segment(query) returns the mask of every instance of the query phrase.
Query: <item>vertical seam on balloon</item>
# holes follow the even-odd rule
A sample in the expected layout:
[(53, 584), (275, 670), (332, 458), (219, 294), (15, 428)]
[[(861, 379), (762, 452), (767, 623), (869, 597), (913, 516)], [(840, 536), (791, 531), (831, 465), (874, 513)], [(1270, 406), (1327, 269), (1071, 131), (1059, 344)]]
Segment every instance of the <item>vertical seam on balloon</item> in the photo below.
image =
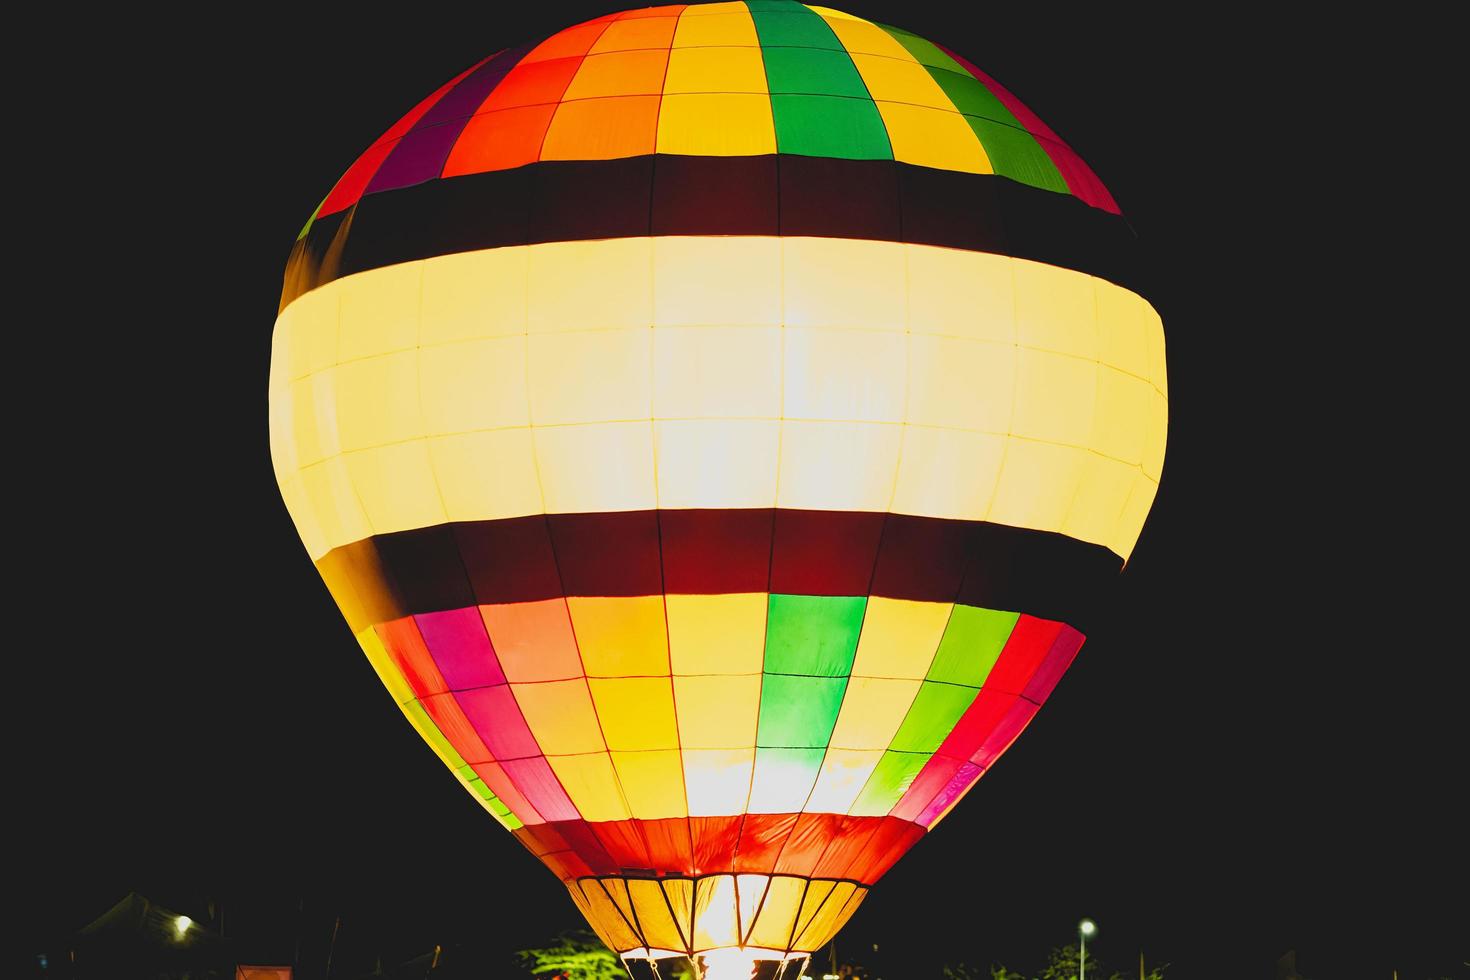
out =
[(863, 75), (846, 43), (837, 33), (825, 16), (813, 9), (810, 5), (804, 3), (800, 5), (818, 19), (832, 35), (839, 48), (848, 58), (854, 72), (867, 95), (868, 101), (873, 106), (889, 149), (888, 159), (896, 162), (897, 158), (892, 139), (888, 132), (886, 121)]
[(641, 941), (646, 949), (650, 947), (647, 938), (644, 934), (637, 916), (636, 906), (629, 893), (629, 911), (633, 917), (631, 922), (618, 903), (612, 895), (601, 877), (591, 878), (603, 892), (614, 909), (629, 927), (635, 937)]
[[(923, 70), (941, 97), (950, 107), (953, 112), (964, 120), (991, 173), (995, 173), (994, 165), (981, 137), (939, 82), (932, 68), (919, 60), (897, 36), (889, 26), (868, 21), (872, 25), (891, 38), (904, 52), (909, 57), (909, 62)], [(910, 103), (918, 108), (943, 108), (938, 106), (926, 106)], [(892, 59), (904, 63), (900, 58)]]
[(793, 914), (790, 932), (786, 941), (784, 949), (788, 956), (793, 950), (796, 937), (796, 929), (800, 915), (801, 908), (805, 901), (811, 883), (809, 878), (801, 880), (803, 885), (800, 899), (797, 902)]
[[(1092, 359), (1094, 391), (1091, 416), (1092, 429), (1095, 431), (1100, 414), (1100, 403), (1102, 396), (1102, 363), (1097, 356)], [(1100, 349), (1102, 340), (1101, 335), (1101, 325), (1097, 304), (1097, 287), (1098, 281), (1095, 277), (1087, 275), (1091, 305), (1095, 353)], [(1058, 522), (1057, 532), (1070, 535), (1066, 529), (1077, 506), (1078, 499), (1082, 496), (1083, 476), (1080, 472), (1072, 495)], [(1090, 446), (1082, 450), (1089, 456), (1107, 457)], [(1089, 434), (1088, 443), (1096, 443), (1095, 435)], [(1111, 544), (1115, 538), (1111, 533), (1106, 536), (1106, 540)]]
[[(678, 916), (674, 911), (672, 901), (664, 886), (665, 879), (653, 879), (654, 883), (662, 898), (668, 911), (677, 936), (684, 945), (685, 950), (689, 949), (692, 945), (688, 937), (686, 937), (680, 923)], [(674, 879), (678, 880), (688, 880), (686, 879)]]
[[(680, 22), (688, 9), (687, 3), (675, 17), (674, 29), (670, 35), (664, 67), (664, 73), (659, 87), (658, 98), (658, 103), (655, 114), (653, 132), (653, 146), (651, 152), (650, 180), (652, 180), (652, 172), (655, 166), (660, 147), (660, 140), (659, 135), (662, 107), (665, 96), (668, 74)], [(650, 234), (652, 217), (652, 193), (650, 199)]]
[[(446, 503), (431, 450), (423, 399), (424, 381), (422, 368), (423, 284), (426, 261), (411, 263), (417, 267), (417, 296), (415, 306), (415, 335), (414, 352), (416, 368), (415, 373), (417, 384), (420, 425), (424, 435), (422, 440), (424, 452), (428, 462), (428, 470), (439, 501), (444, 524), (448, 524), (450, 520)], [(468, 570), (464, 568), (466, 585), (469, 584)], [(456, 544), (456, 556), (459, 550)]]
[[(740, 944), (745, 945), (751, 941), (755, 929), (759, 923), (760, 916), (773, 879), (772, 874), (746, 873), (755, 876), (763, 877), (763, 883), (760, 896), (756, 901), (750, 917), (750, 922)], [(741, 875), (737, 872), (737, 887)]]
[(1015, 273), (1015, 259), (1006, 258), (1011, 289), (1012, 365), (1012, 394), (1010, 411), (996, 472), (996, 477), (984, 511), (979, 520), (989, 523), (1004, 478), (1005, 468), (1014, 432), (1020, 375), (1020, 360), (1021, 354), (1019, 312), (1019, 286)]

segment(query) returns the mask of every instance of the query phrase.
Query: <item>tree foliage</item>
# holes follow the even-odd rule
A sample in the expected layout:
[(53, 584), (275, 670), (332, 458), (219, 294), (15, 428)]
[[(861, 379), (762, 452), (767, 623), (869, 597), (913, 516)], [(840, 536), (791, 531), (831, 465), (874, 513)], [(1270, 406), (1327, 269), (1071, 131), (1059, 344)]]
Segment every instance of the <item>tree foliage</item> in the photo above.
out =
[[(1077, 980), (1080, 972), (1080, 953), (1078, 945), (1070, 944), (1065, 946), (1054, 948), (1040, 971), (1030, 975), (1029, 980)], [(1116, 970), (1109, 971), (1100, 959), (1089, 951), (1086, 963), (1086, 976), (1100, 980), (1132, 980), (1134, 974)], [(944, 967), (944, 980), (980, 980), (980, 973), (963, 962)], [(992, 964), (989, 973), (990, 980), (1028, 980), (1028, 974), (1011, 970), (1000, 964)], [(1142, 980), (1165, 980), (1166, 965), (1149, 967), (1142, 976)]]
[(584, 932), (572, 932), (559, 936), (546, 946), (518, 951), (517, 956), (523, 967), (538, 977), (553, 977), (559, 980), (628, 980), (628, 973), (624, 970), (621, 960), (595, 937)]

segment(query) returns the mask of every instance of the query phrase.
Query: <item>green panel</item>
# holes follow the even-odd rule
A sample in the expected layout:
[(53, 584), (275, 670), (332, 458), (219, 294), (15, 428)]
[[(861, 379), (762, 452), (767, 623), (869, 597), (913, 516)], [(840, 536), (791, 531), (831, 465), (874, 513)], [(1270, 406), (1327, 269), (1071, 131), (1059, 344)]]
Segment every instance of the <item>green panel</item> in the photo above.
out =
[(746, 8), (753, 13), (762, 12), (777, 12), (811, 14), (813, 13), (797, 0), (746, 0)]
[(427, 741), (447, 758), (452, 769), (460, 770), (468, 765), (451, 744), (442, 734), (433, 720), (428, 714), (419, 701), (415, 699), (404, 704), (404, 710), (415, 716), (421, 724), (422, 732)]
[(771, 9), (752, 9), (751, 13), (762, 49), (775, 46), (817, 48), (846, 52), (844, 48), (832, 30), (821, 17), (800, 4), (791, 4)]
[(764, 660), (764, 670), (769, 673), (805, 675), (819, 677), (845, 677), (850, 674), (865, 611), (866, 597), (839, 597), (771, 594), (769, 598)]
[(305, 238), (319, 214), (321, 206), (326, 202), (325, 197), (318, 205), (301, 230), (296, 239), (299, 240)]
[(916, 777), (930, 759), (932, 754), (886, 751), (853, 806), (848, 810), (851, 815), (885, 816), (904, 795)]
[(774, 94), (814, 94), (837, 95), (863, 99), (869, 99), (869, 93), (849, 55), (845, 52), (788, 47), (763, 49), (764, 64), (770, 91)]
[(927, 676), (928, 680), (980, 687), (997, 660), (1019, 617), (1019, 613), (995, 611), (956, 603)]
[(768, 673), (763, 676), (758, 724), (757, 745), (765, 747), (826, 748), (841, 707), (847, 683), (847, 677), (828, 678), (796, 676)]
[(893, 751), (932, 753), (940, 746), (976, 697), (978, 689), (925, 680), (888, 748)]
[(981, 141), (995, 173), (1031, 186), (1064, 193), (1068, 192), (1067, 184), (1046, 152), (1030, 134), (1024, 131), (986, 119), (966, 115), (965, 118)]
[(927, 67), (963, 72), (964, 68), (950, 56), (933, 43), (907, 31), (886, 25), (878, 24), (881, 28), (901, 44), (918, 61)]
[(779, 152), (807, 156), (854, 159), (892, 159), (892, 149), (877, 106), (870, 100), (814, 95), (773, 95), (771, 99)]
[(1023, 126), (996, 96), (981, 82), (970, 74), (930, 68), (929, 73), (960, 112), (1000, 122), (1024, 130)]

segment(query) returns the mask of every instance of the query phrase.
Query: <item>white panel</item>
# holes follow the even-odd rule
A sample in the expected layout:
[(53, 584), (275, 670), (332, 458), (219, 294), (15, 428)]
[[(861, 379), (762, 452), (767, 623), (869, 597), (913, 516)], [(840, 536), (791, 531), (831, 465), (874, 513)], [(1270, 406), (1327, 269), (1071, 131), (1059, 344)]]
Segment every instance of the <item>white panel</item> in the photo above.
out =
[(654, 322), (659, 325), (696, 325), (741, 324), (774, 325), (781, 323), (781, 239), (774, 237), (678, 237), (654, 239)]
[(906, 380), (906, 337), (900, 333), (831, 329), (787, 329), (785, 340), (785, 364), (783, 416), (788, 419), (896, 422), (903, 421)]
[(491, 520), (542, 513), (543, 505), (531, 432), (527, 427), (467, 433), (429, 439), (430, 458), (448, 519), (452, 521)]
[(420, 352), (420, 376), (426, 432), (431, 436), (529, 424), (526, 377), (526, 337), (512, 336), (422, 348)]
[(982, 432), (1006, 433), (1010, 427), (1015, 395), (1016, 348), (1009, 344), (948, 337), (912, 336), (910, 342), (908, 421), (915, 424), (942, 426)]
[(781, 457), (779, 479), (778, 507), (813, 509), (877, 511), (887, 510), (893, 492), (902, 426), (873, 423), (786, 421), (782, 423)]
[(787, 326), (838, 326), (900, 331), (904, 330), (906, 286), (902, 244), (838, 239), (784, 238), (784, 316)]
[(529, 339), (529, 392), (532, 421), (536, 426), (636, 420), (651, 418), (651, 331), (645, 326), (637, 329), (532, 335)]
[(548, 513), (565, 513), (654, 509), (656, 504), (652, 422), (647, 421), (536, 428), (533, 432), (544, 502)]
[(665, 508), (766, 508), (775, 506), (781, 422), (756, 420), (656, 421), (655, 425), (658, 506)]
[(527, 325), (531, 334), (562, 331), (618, 327), (646, 327), (652, 324), (652, 246), (649, 238), (634, 238), (530, 245)]
[(782, 332), (778, 327), (659, 327), (653, 331), (654, 359), (653, 413), (655, 418), (780, 418), (781, 412)]
[(974, 433), (950, 429), (923, 428), (905, 425), (892, 508), (896, 513), (966, 520), (983, 520), (988, 515), (999, 475), (1003, 451), (1007, 440), (1004, 436)]

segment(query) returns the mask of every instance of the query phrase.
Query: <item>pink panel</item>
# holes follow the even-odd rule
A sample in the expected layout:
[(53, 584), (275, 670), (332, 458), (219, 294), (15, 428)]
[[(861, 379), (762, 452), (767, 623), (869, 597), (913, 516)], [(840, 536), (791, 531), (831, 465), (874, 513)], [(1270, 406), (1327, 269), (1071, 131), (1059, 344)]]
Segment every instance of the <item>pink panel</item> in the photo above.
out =
[(580, 820), (580, 814), (567, 796), (555, 774), (543, 756), (505, 761), (501, 763), (510, 778), (541, 815), (548, 821)]
[(448, 688), (428, 650), (412, 616), (376, 625), (374, 628), (390, 658), (397, 667), (412, 691), (419, 698), (446, 692)]
[(917, 822), (926, 828), (932, 825), (954, 801), (958, 799), (981, 774), (984, 770), (979, 766), (969, 763), (964, 763), (958, 768), (953, 776), (935, 796), (919, 816)]
[(525, 721), (507, 684), (454, 693), (454, 697), (494, 758), (500, 761), (533, 757), (540, 755), (540, 748)]
[(1010, 711), (975, 753), (970, 761), (983, 769), (989, 767), (1011, 745), (1033, 718), (1039, 707), (1024, 698), (1018, 698)]
[(514, 784), (501, 765), (490, 762), (476, 765), (472, 767), (496, 796), (526, 825), (543, 825), (545, 820)]
[(1085, 639), (1084, 635), (1068, 626), (1064, 625), (1054, 641), (1051, 648), (1021, 694), (1038, 705), (1044, 703), (1055, 687), (1061, 677), (1070, 666)]
[(938, 794), (942, 793), (961, 768), (970, 764), (963, 758), (952, 758), (935, 753), (927, 763), (891, 812), (892, 816), (911, 821), (917, 820)]
[(478, 607), (422, 614), (414, 616), (425, 642), (449, 689), (458, 690), (504, 684), (506, 680), (497, 660)]

